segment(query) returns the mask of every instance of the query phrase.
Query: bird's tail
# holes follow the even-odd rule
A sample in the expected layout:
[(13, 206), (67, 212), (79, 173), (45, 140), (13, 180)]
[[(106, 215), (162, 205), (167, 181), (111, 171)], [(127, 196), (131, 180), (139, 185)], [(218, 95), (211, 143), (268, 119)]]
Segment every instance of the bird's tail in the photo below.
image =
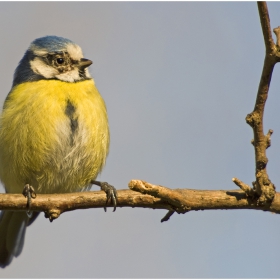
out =
[(19, 256), (22, 251), (24, 243), (24, 239), (26, 230), (26, 227), (29, 223), (29, 219), (26, 213), (27, 212), (2, 211), (0, 218), (0, 267), (4, 268), (6, 266), (10, 264), (14, 256), (16, 257)]

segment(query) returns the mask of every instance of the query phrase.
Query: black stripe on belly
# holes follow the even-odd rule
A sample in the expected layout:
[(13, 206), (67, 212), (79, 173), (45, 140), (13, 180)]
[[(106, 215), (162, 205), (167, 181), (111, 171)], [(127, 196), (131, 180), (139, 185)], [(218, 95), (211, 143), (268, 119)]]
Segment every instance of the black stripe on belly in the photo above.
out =
[(71, 145), (73, 145), (74, 135), (78, 127), (78, 119), (74, 117), (75, 112), (76, 108), (75, 107), (71, 102), (70, 100), (67, 100), (67, 104), (65, 110), (65, 114), (69, 117), (70, 121), (71, 134), (70, 135), (70, 141)]

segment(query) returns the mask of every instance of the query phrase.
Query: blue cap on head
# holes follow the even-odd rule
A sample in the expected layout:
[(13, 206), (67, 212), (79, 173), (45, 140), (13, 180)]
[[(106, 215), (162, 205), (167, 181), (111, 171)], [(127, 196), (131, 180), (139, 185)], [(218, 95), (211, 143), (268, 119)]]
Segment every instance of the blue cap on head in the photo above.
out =
[(62, 37), (54, 36), (47, 36), (39, 38), (38, 38), (33, 41), (30, 46), (29, 49), (33, 50), (36, 49), (44, 49), (48, 51), (49, 52), (54, 52), (56, 51), (65, 49), (67, 45), (71, 44), (75, 44), (74, 42), (68, 39)]

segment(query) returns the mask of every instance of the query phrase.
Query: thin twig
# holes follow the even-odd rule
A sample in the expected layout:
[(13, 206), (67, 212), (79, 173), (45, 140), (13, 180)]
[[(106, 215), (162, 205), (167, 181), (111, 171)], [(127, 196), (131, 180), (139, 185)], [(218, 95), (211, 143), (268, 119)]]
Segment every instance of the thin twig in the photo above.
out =
[(169, 220), (171, 216), (175, 213), (175, 211), (169, 210), (165, 216), (161, 219), (161, 222), (165, 222)]
[(275, 33), (277, 41), (276, 40), (276, 44), (279, 48), (280, 46), (280, 26), (279, 26), (273, 29), (274, 34)]
[(266, 51), (267, 53), (272, 52), (275, 50), (275, 45), (272, 36), (270, 22), (269, 14), (266, 2), (257, 2), (258, 5), (259, 15), (261, 23), (263, 34), (264, 39), (266, 47)]
[(232, 181), (245, 192), (247, 196), (253, 197), (255, 195), (255, 191), (248, 185), (243, 182), (237, 178), (232, 178)]

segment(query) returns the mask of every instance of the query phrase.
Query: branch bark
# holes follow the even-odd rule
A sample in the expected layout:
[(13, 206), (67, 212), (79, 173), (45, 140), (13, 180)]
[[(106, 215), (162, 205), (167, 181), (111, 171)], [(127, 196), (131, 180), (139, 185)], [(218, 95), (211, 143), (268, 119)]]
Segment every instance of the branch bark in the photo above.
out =
[[(248, 185), (235, 178), (234, 182), (242, 189), (246, 192), (246, 194), (256, 199), (258, 204), (262, 205), (271, 203), (273, 201), (275, 194), (275, 185), (270, 180), (266, 168), (268, 161), (266, 154), (266, 150), (271, 144), (271, 136), (273, 132), (271, 128), (266, 135), (264, 135), (263, 128), (263, 120), (265, 104), (267, 99), (274, 66), (279, 60), (279, 53), (278, 48), (274, 43), (272, 36), (270, 24), (269, 14), (266, 2), (258, 2), (258, 8), (266, 50), (265, 58), (256, 99), (254, 111), (246, 116), (246, 122), (253, 128), (254, 139), (250, 142), (253, 144), (255, 151), (255, 172), (256, 180), (253, 184), (253, 188), (248, 189)], [(278, 42), (280, 39), (278, 29), (274, 29)], [(245, 186), (246, 190), (244, 190)]]
[[(231, 209), (251, 209), (267, 211), (275, 213), (280, 213), (280, 193), (276, 193), (275, 197), (272, 203), (268, 205), (259, 205), (256, 200), (252, 199), (242, 190), (205, 190), (183, 189), (170, 189), (163, 186), (155, 185), (149, 183), (141, 180), (132, 180), (129, 184), (130, 190), (118, 190), (118, 207), (123, 207), (159, 209), (165, 209), (169, 211), (161, 221), (167, 221), (171, 215), (175, 212), (182, 214), (192, 211), (204, 210)], [(101, 191), (96, 191), (92, 192), (71, 193), (63, 194), (38, 194), (36, 198), (32, 200), (30, 211), (45, 212), (45, 216), (52, 221), (60, 216), (62, 213), (78, 209), (101, 208), (105, 206), (111, 207), (106, 205), (106, 195)], [(21, 194), (0, 194), (0, 210), (27, 211), (27, 199)]]
[(263, 34), (264, 40), (266, 47), (266, 51), (269, 52), (269, 51), (271, 52), (275, 50), (275, 45), (273, 40), (271, 31), (269, 14), (266, 2), (257, 2), (259, 13)]
[[(60, 216), (63, 212), (72, 211), (78, 209), (100, 208), (107, 207), (112, 207), (112, 205), (106, 205), (106, 194), (102, 191), (93, 191), (91, 192), (65, 193), (61, 194), (37, 194), (36, 198), (31, 200), (30, 211), (44, 212), (46, 217), (52, 221)], [(159, 209), (166, 209), (166, 204), (160, 200), (148, 195), (144, 195), (130, 190), (118, 190), (118, 207), (135, 207)], [(21, 194), (0, 194), (0, 210), (27, 211), (27, 199)]]

